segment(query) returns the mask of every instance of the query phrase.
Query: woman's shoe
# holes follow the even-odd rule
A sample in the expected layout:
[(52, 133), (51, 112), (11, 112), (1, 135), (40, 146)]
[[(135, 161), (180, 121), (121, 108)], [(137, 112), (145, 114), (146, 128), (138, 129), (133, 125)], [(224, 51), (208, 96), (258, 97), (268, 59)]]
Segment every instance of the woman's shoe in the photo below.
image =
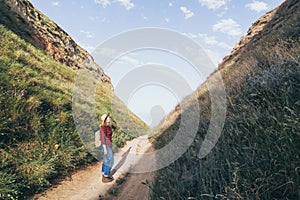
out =
[(113, 177), (105, 177), (103, 174), (102, 177), (102, 182), (104, 183), (108, 183), (113, 181), (114, 180)]

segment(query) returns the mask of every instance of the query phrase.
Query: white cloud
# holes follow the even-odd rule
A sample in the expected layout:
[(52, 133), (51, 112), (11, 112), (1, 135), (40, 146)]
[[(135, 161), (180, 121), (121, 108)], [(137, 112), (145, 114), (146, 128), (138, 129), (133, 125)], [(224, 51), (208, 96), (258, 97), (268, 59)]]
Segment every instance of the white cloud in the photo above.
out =
[(88, 31), (82, 30), (80, 30), (80, 33), (84, 34), (87, 38), (93, 38), (93, 34)]
[(93, 1), (97, 4), (101, 4), (103, 7), (104, 8), (105, 8), (111, 4), (110, 1), (111, 0), (95, 0)]
[(210, 45), (214, 45), (218, 44), (218, 43), (215, 37), (213, 36), (209, 36), (206, 34), (198, 34), (201, 39), (207, 44)]
[(208, 45), (222, 47), (220, 48), (227, 49), (232, 49), (232, 46), (229, 45), (224, 42), (219, 42), (216, 38), (215, 36), (208, 36), (210, 35), (200, 33), (196, 34), (189, 33), (185, 33), (183, 34), (193, 39), (201, 39), (204, 43)]
[(110, 20), (105, 17), (104, 16), (101, 20), (101, 22), (106, 23), (110, 23)]
[(99, 16), (89, 16), (89, 20), (94, 21), (99, 20)]
[(212, 9), (214, 10), (219, 8), (225, 5), (227, 5), (225, 4), (231, 0), (199, 0), (199, 2), (202, 6), (206, 6), (207, 8)]
[(142, 62), (137, 59), (136, 59), (131, 56), (126, 55), (124, 56), (123, 56), (117, 59), (116, 62), (119, 64), (123, 64), (135, 66), (143, 64)]
[(141, 14), (141, 16), (144, 20), (148, 20), (148, 17), (143, 14)]
[(224, 42), (218, 42), (218, 46), (222, 48), (230, 50), (234, 48), (228, 44)]
[(213, 25), (213, 31), (219, 31), (226, 34), (230, 36), (237, 36), (242, 34), (242, 31), (239, 24), (234, 20), (230, 18), (228, 19), (224, 19), (220, 20), (217, 24)]
[(226, 7), (223, 9), (224, 10), (218, 13), (217, 14), (218, 17), (221, 18), (226, 14), (229, 9), (228, 6), (224, 6)]
[[(131, 0), (116, 0), (112, 2), (116, 2), (118, 3), (122, 6), (125, 7), (126, 10), (129, 10), (133, 8), (134, 7), (134, 3), (131, 2)], [(110, 5), (111, 5), (112, 0), (95, 0), (93, 1), (97, 4), (101, 4), (103, 7), (104, 8), (105, 8)]]
[(197, 38), (199, 37), (195, 34), (189, 33), (184, 33), (182, 34), (193, 39), (193, 38)]
[(217, 51), (214, 48), (213, 50), (209, 49), (204, 49), (205, 53), (206, 52), (210, 59), (217, 68), (218, 64), (222, 62), (223, 57), (222, 53)]
[(90, 54), (97, 49), (96, 48), (95, 46), (92, 46), (88, 44), (82, 44), (78, 42), (77, 42), (79, 46), (80, 46), (84, 49), (88, 51)]
[(185, 19), (187, 19), (194, 16), (194, 13), (185, 7), (183, 6), (179, 8), (181, 9), (180, 10), (184, 13), (185, 17)]
[(250, 10), (252, 10), (258, 12), (264, 11), (269, 9), (267, 4), (265, 2), (257, 1), (254, 0), (253, 2), (245, 5), (245, 7), (249, 9)]
[(168, 5), (170, 6), (168, 7), (170, 7), (174, 6), (173, 5), (172, 1), (171, 3), (170, 1)]
[(215, 37), (213, 36), (209, 36), (206, 34), (200, 34), (202, 33), (195, 34), (189, 33), (185, 33), (183, 34), (189, 37), (194, 39), (198, 39), (198, 38), (202, 40), (207, 44), (212, 45), (214, 45), (218, 43)]
[(116, 0), (116, 1), (126, 8), (128, 10), (132, 9), (134, 6), (134, 4), (130, 1), (132, 0)]
[(53, 4), (51, 5), (55, 6), (59, 6), (60, 4), (60, 2), (58, 1), (56, 1), (51, 3)]

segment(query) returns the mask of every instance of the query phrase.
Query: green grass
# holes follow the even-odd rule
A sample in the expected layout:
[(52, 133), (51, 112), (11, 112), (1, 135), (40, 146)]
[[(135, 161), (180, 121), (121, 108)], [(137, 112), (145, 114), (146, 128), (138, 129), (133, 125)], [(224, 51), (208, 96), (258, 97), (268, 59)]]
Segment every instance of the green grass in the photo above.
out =
[[(1, 45), (0, 64), (0, 175), (0, 199), (26, 199), (31, 195), (50, 187), (54, 180), (96, 160), (87, 150), (77, 132), (74, 122), (72, 110), (72, 96), (76, 75), (76, 71), (55, 61), (48, 55), (32, 46), (4, 27), (0, 24), (0, 41)], [(119, 101), (116, 105), (116, 111), (123, 114), (124, 118), (116, 118), (112, 115), (113, 120), (116, 127), (113, 141), (117, 147), (124, 145), (125, 141), (149, 128), (142, 122)], [(95, 108), (97, 116), (112, 111), (111, 104), (113, 97), (111, 90), (105, 85), (99, 84), (95, 95), (96, 103)], [(131, 127), (128, 134), (121, 130), (120, 124), (126, 123)], [(92, 131), (89, 136), (92, 142), (94, 136)]]
[[(209, 126), (210, 114), (210, 103), (209, 94), (204, 83), (200, 88), (198, 102), (201, 109), (198, 132), (194, 141), (182, 157), (167, 167), (158, 171), (157, 178), (153, 186), (152, 199), (185, 199), (192, 197), (199, 199), (298, 199), (300, 195), (300, 136), (299, 132), (300, 128), (299, 112), (300, 102), (299, 98), (300, 90), (300, 70), (299, 66), (300, 56), (299, 28), (287, 27), (292, 34), (288, 36), (282, 31), (283, 35), (270, 34), (272, 42), (262, 40), (242, 55), (239, 61), (221, 70), (226, 89), (228, 105), (225, 125), (218, 143), (206, 158), (201, 160), (197, 158), (200, 147)], [(155, 148), (159, 149), (169, 142), (174, 136), (180, 124), (180, 115), (178, 120), (156, 137)], [(282, 29), (299, 19), (295, 17), (283, 25)]]

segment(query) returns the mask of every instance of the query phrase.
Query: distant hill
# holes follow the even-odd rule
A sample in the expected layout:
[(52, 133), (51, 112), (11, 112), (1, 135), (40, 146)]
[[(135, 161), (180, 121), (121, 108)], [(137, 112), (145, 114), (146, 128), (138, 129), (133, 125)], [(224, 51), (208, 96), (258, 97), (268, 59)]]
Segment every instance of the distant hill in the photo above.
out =
[[(267, 13), (255, 22), (249, 30), (246, 36), (242, 37), (230, 54), (224, 58), (218, 68), (191, 96), (196, 96), (197, 102), (187, 99), (183, 100), (191, 105), (198, 103), (200, 110), (200, 120), (195, 122), (199, 124), (196, 136), (193, 143), (181, 157), (173, 163), (158, 172), (152, 195), (152, 199), (300, 199), (300, 175), (299, 171), (300, 161), (300, 137), (299, 133), (300, 123), (299, 117), (300, 71), (299, 63), (300, 59), (300, 0), (286, 0), (282, 5)], [(221, 136), (212, 151), (203, 159), (198, 158), (198, 154), (207, 132), (212, 114), (210, 94), (208, 90), (208, 83), (217, 73), (221, 74), (225, 87), (227, 99), (226, 117)], [(158, 150), (173, 140), (180, 126), (190, 126), (187, 124), (181, 124), (181, 117), (184, 113), (188, 117), (191, 111), (188, 106), (183, 112), (179, 104), (156, 129), (157, 135), (152, 137)], [(189, 122), (194, 122), (192, 117)]]
[[(61, 177), (85, 165), (96, 161), (95, 157), (101, 158), (99, 150), (94, 148), (94, 133), (98, 128), (99, 122), (90, 126), (89, 130), (79, 137), (79, 132), (75, 125), (72, 104), (75, 83), (79, 70), (84, 69), (89, 73), (89, 78), (96, 84), (94, 96), (82, 98), (82, 107), (91, 97), (95, 99), (93, 115), (98, 116), (110, 112), (115, 127), (113, 140), (116, 148), (122, 146), (126, 141), (138, 135), (148, 131), (148, 126), (127, 108), (124, 103), (114, 96), (112, 85), (109, 78), (86, 51), (76, 44), (70, 36), (52, 21), (33, 7), (29, 0), (0, 0), (0, 130), (0, 199), (27, 199), (33, 194), (48, 188)], [(88, 123), (92, 114), (83, 116)]]

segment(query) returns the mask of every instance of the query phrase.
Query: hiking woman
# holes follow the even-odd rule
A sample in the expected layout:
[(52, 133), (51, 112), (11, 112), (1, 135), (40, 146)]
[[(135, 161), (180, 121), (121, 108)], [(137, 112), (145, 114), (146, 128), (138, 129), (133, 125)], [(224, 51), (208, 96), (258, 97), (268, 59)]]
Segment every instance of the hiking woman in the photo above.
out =
[(114, 160), (112, 148), (112, 129), (110, 125), (110, 119), (109, 114), (105, 114), (101, 116), (102, 125), (101, 123), (100, 129), (101, 151), (102, 151), (104, 155), (102, 167), (102, 182), (106, 183), (109, 182), (113, 181), (113, 178), (110, 173), (111, 173), (111, 170), (114, 163)]

